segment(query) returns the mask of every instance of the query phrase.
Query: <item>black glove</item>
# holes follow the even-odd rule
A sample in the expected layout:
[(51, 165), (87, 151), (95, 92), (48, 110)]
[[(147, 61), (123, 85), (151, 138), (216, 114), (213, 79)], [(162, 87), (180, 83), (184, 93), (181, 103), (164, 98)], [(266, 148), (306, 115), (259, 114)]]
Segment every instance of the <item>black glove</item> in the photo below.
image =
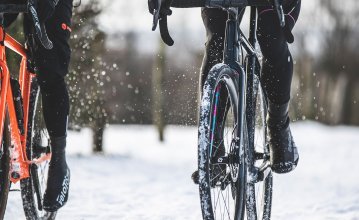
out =
[(163, 4), (164, 3), (169, 0), (148, 0), (148, 8), (150, 13), (153, 14), (155, 13), (155, 9), (157, 12)]
[(39, 0), (38, 5), (38, 10), (37, 8), (40, 23), (44, 23), (46, 21), (51, 17), (55, 10), (56, 5), (58, 4), (59, 0)]

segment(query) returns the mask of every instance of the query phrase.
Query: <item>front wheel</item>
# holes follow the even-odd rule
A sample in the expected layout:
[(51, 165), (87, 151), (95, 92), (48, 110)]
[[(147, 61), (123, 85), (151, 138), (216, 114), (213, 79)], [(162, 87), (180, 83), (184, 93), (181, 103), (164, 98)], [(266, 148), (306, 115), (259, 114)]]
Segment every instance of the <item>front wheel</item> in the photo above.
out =
[(203, 219), (228, 219), (243, 220), (245, 211), (246, 166), (243, 146), (238, 143), (237, 133), (238, 105), (238, 94), (236, 78), (236, 72), (224, 64), (217, 64), (209, 73), (204, 85), (200, 109), (200, 114), (198, 134), (199, 135), (198, 146), (198, 155), (199, 187), (202, 212)]
[[(45, 161), (30, 165), (30, 177), (26, 179), (21, 180), (20, 184), (24, 211), (27, 220), (53, 220), (56, 216), (56, 212), (48, 212), (44, 210), (42, 206), (43, 202), (43, 197), (46, 187), (48, 174), (49, 160), (43, 160)], [(28, 131), (26, 152), (29, 160), (33, 161), (41, 157), (45, 154), (50, 153), (49, 140), (49, 135), (48, 135), (43, 117), (41, 105), (41, 98), (39, 87), (36, 78), (33, 78), (31, 85), (31, 89), (29, 109), (29, 114)]]

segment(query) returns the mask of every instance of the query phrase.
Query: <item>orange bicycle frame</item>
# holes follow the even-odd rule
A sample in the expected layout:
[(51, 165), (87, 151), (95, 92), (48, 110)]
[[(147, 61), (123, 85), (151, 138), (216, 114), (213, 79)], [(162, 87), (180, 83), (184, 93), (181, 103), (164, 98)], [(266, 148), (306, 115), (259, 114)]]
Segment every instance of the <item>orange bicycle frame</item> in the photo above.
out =
[[(26, 49), (19, 43), (4, 31), (3, 27), (0, 27), (0, 76), (1, 80), (0, 97), (0, 143), (2, 143), (6, 110), (8, 111), (11, 143), (10, 150), (10, 181), (15, 183), (22, 179), (30, 177), (29, 169), (29, 165), (36, 162), (28, 160), (26, 153), (29, 113), (30, 90), (32, 80), (35, 76), (35, 74), (30, 72), (27, 67), (27, 58)], [(21, 93), (23, 100), (24, 126), (25, 130), (24, 134), (21, 134), (18, 124), (10, 80), (10, 73), (6, 61), (5, 48), (8, 48), (22, 57), (19, 73), (19, 81)], [(36, 161), (43, 161), (50, 158), (51, 154), (47, 154), (42, 158), (40, 158)]]

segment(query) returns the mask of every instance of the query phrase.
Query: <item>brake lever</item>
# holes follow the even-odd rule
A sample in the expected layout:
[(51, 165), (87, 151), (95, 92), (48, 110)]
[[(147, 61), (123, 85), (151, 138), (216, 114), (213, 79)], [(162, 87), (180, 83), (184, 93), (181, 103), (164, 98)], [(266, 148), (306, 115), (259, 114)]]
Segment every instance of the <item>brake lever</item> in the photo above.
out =
[(285, 16), (284, 11), (282, 6), (283, 5), (279, 3), (279, 0), (273, 0), (274, 2), (274, 6), (276, 10), (279, 20), (281, 28), (282, 27), (286, 26), (285, 25)]
[(155, 9), (153, 14), (153, 18), (152, 31), (155, 31), (157, 28), (158, 23), (160, 14), (160, 8), (159, 10)]
[(167, 16), (165, 16), (165, 17), (159, 20), (159, 24), (161, 37), (164, 43), (168, 45), (169, 46), (173, 46), (174, 42), (172, 38), (169, 33), (167, 21)]
[(169, 8), (171, 4), (172, 1), (170, 0), (166, 3), (168, 7), (168, 11), (167, 8), (162, 14), (162, 18), (161, 15), (161, 1), (159, 0), (158, 3), (158, 9), (155, 9), (153, 13), (153, 18), (152, 31), (155, 31), (157, 28), (158, 24), (159, 24), (161, 39), (162, 37), (163, 42), (169, 46), (171, 46), (175, 43), (169, 33), (167, 21), (167, 16), (168, 16), (172, 14), (172, 12)]

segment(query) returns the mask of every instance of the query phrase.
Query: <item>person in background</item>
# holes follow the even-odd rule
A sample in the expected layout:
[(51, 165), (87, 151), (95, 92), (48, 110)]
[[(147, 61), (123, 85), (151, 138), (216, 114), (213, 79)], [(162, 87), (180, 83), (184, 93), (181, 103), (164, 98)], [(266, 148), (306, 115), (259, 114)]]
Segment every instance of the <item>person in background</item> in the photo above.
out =
[[(45, 24), (48, 36), (53, 43), (53, 48), (49, 50), (46, 49), (38, 42), (34, 51), (35, 64), (37, 71), (37, 75), (42, 95), (43, 112), (46, 125), (50, 137), (52, 153), (52, 157), (49, 166), (47, 186), (44, 196), (43, 207), (46, 211), (53, 212), (64, 206), (68, 200), (70, 177), (70, 171), (66, 161), (65, 149), (66, 147), (67, 125), (69, 112), (69, 97), (65, 79), (68, 72), (71, 51), (69, 44), (73, 3), (73, 0), (39, 0), (37, 10), (40, 22)], [(31, 32), (33, 28), (32, 18), (25, 15), (24, 22), (24, 27), (25, 35)], [(6, 14), (4, 24), (5, 27), (9, 26), (16, 18), (18, 14)], [(26, 0), (9, 0), (1, 3), (26, 4)]]

